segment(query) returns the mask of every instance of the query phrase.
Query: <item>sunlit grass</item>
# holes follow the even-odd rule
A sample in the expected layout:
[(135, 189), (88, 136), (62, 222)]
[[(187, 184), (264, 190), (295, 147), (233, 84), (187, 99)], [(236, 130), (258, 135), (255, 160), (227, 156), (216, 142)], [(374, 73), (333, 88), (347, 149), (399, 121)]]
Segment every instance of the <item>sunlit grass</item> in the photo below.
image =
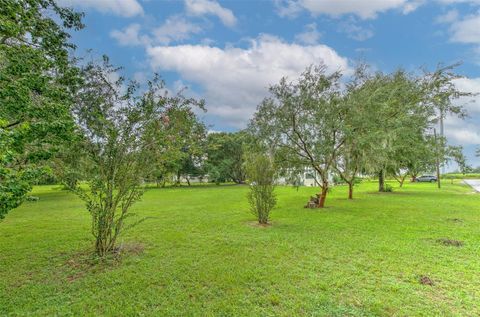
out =
[[(129, 231), (123, 238), (123, 243), (137, 251), (126, 254), (120, 262), (94, 263), (89, 256), (92, 245), (89, 216), (80, 200), (73, 195), (54, 186), (37, 186), (33, 194), (41, 198), (36, 202), (28, 202), (10, 213), (0, 225), (0, 315), (112, 315), (190, 316), (199, 315), (247, 316), (274, 315), (357, 316), (480, 315), (480, 196), (458, 182), (453, 185), (448, 180), (440, 191), (430, 183), (408, 184), (392, 193), (376, 194), (374, 183), (362, 184), (356, 189), (354, 201), (346, 200), (346, 187), (334, 188), (327, 199), (327, 208), (321, 210), (303, 209), (308, 197), (316, 192), (315, 188), (278, 187), (278, 205), (272, 212), (272, 226), (264, 228), (250, 225), (255, 218), (248, 211), (246, 186), (206, 186), (158, 189), (150, 189), (134, 208), (138, 217), (149, 217), (146, 221)], [(438, 243), (437, 239), (451, 239), (463, 242), (463, 246), (457, 247)], [(421, 285), (421, 277), (428, 277), (434, 285)]]

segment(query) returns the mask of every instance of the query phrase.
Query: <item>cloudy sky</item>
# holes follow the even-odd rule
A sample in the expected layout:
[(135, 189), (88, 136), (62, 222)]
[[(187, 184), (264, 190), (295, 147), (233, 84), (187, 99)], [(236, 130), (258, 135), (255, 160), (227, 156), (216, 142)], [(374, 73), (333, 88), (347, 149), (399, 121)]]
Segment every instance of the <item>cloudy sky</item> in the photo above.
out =
[[(87, 28), (74, 34), (73, 41), (79, 46), (79, 55), (91, 48), (97, 53), (109, 55), (114, 64), (123, 66), (125, 74), (142, 82), (154, 72), (159, 72), (173, 91), (188, 86), (188, 94), (206, 99), (208, 112), (202, 118), (215, 130), (233, 131), (245, 126), (260, 100), (267, 95), (268, 86), (284, 76), (294, 79), (307, 65), (323, 62), (332, 70), (341, 69), (348, 73), (357, 60), (365, 60), (376, 69), (389, 72), (399, 67), (412, 71), (422, 66), (433, 70), (438, 63), (464, 62), (457, 72), (467, 77), (456, 82), (461, 89), (480, 93), (480, 0), (316, 0), (228, 1), (206, 0), (165, 1), (155, 0), (59, 0), (60, 4), (74, 7), (86, 13), (85, 22)], [(450, 143), (464, 145), (471, 165), (480, 166), (480, 159), (474, 157), (474, 148), (480, 144), (480, 101), (463, 100), (471, 117), (465, 121), (450, 117), (446, 123), (446, 134)]]

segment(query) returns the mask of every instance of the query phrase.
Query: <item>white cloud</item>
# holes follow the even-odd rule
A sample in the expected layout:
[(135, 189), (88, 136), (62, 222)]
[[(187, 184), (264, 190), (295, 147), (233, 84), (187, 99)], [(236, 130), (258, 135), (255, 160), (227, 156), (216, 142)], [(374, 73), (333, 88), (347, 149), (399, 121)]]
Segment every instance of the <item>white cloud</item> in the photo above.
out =
[(444, 14), (437, 17), (436, 20), (437, 23), (452, 23), (458, 20), (459, 16), (459, 15), (458, 11), (454, 9), (455, 10), (451, 10)]
[(139, 15), (143, 15), (143, 8), (137, 0), (57, 0), (57, 3), (62, 6), (72, 6), (82, 8), (89, 8), (97, 10), (103, 13), (110, 13), (126, 17), (131, 17)]
[(454, 144), (463, 145), (461, 146), (470, 145), (475, 145), (480, 144), (480, 133), (475, 130), (475, 126), (471, 125), (466, 126), (468, 127), (455, 127), (451, 130), (446, 127), (446, 135), (448, 140)]
[(454, 42), (474, 44), (480, 44), (480, 12), (475, 15), (470, 15), (461, 20), (456, 21), (452, 24), (450, 29), (451, 33), (451, 40)]
[(203, 95), (207, 101), (208, 113), (221, 118), (225, 124), (236, 127), (243, 127), (254, 112), (257, 105), (268, 94), (267, 90), (270, 85), (277, 83), (282, 76), (286, 76), (293, 80), (309, 65), (323, 62), (330, 71), (343, 70), (350, 71), (347, 59), (340, 56), (331, 48), (325, 45), (317, 45), (303, 46), (296, 44), (287, 43), (276, 37), (263, 35), (253, 40), (248, 48), (242, 48), (230, 47), (222, 48), (200, 45), (161, 46), (147, 48), (147, 54), (151, 61), (151, 68), (178, 72), (184, 80), (200, 85), (203, 90)]
[[(449, 115), (445, 121), (445, 133), (450, 143), (465, 146), (476, 144), (480, 144), (480, 129), (478, 128), (480, 124), (478, 116), (480, 113), (480, 101), (476, 95), (472, 97), (464, 97), (454, 100), (454, 104), (464, 106), (470, 116), (467, 120), (463, 120), (455, 116)], [(456, 79), (454, 82), (456, 86), (460, 91), (474, 93), (480, 93), (480, 77), (478, 78), (464, 78)]]
[[(459, 78), (454, 81), (455, 85), (460, 91), (475, 94), (480, 94), (480, 78)], [(462, 97), (453, 101), (458, 105), (464, 105), (468, 113), (473, 115), (480, 114), (480, 96), (473, 96), (469, 97)]]
[(164, 44), (168, 44), (171, 42), (182, 41), (190, 38), (193, 34), (197, 34), (202, 32), (202, 28), (199, 26), (188, 21), (183, 17), (177, 15), (168, 18), (163, 25), (153, 30), (154, 39), (157, 43)]
[(480, 0), (436, 0), (439, 2), (443, 4), (448, 5), (462, 3), (466, 3), (474, 5), (476, 4), (480, 4)]
[(372, 37), (374, 34), (373, 30), (370, 28), (361, 26), (356, 22), (354, 18), (351, 18), (339, 24), (340, 31), (346, 34), (348, 37), (357, 41), (363, 41), (368, 39)]
[(317, 44), (319, 40), (321, 35), (319, 31), (317, 29), (316, 23), (310, 23), (312, 24), (307, 24), (305, 27), (305, 31), (296, 35), (295, 38), (296, 41), (309, 45)]
[(119, 44), (123, 46), (127, 46), (146, 45), (151, 41), (147, 36), (139, 34), (141, 28), (139, 24), (132, 24), (121, 30), (114, 30), (110, 32), (110, 36), (115, 39), (116, 39)]
[(232, 11), (221, 6), (217, 1), (213, 0), (185, 0), (185, 5), (187, 13), (194, 16), (213, 15), (217, 16), (221, 20), (224, 25), (231, 27), (236, 24), (237, 20)]
[(414, 11), (419, 7), (425, 3), (425, 0), (411, 0), (404, 5), (402, 9), (403, 14), (408, 14)]
[(187, 21), (184, 17), (177, 15), (167, 18), (166, 21), (162, 25), (150, 31), (150, 35), (144, 35), (140, 34), (141, 26), (138, 24), (134, 23), (121, 30), (114, 30), (110, 32), (110, 36), (118, 41), (119, 44), (123, 46), (132, 46), (141, 45), (148, 46), (156, 44), (167, 45), (173, 42), (180, 42), (189, 39), (194, 34), (200, 33), (204, 30), (200, 26)]
[(303, 8), (300, 3), (295, 0), (274, 0), (274, 4), (275, 6), (276, 12), (280, 17), (284, 17), (293, 18), (297, 16), (303, 9)]
[(424, 2), (420, 0), (370, 0), (366, 1), (352, 0), (339, 0), (335, 1), (321, 0), (278, 0), (275, 2), (277, 13), (281, 16), (295, 16), (300, 10), (302, 8), (307, 10), (314, 15), (326, 14), (335, 17), (339, 17), (348, 14), (352, 14), (364, 19), (368, 19), (375, 18), (379, 12), (380, 13), (393, 9), (400, 9), (405, 14), (409, 13), (415, 10), (415, 9)]

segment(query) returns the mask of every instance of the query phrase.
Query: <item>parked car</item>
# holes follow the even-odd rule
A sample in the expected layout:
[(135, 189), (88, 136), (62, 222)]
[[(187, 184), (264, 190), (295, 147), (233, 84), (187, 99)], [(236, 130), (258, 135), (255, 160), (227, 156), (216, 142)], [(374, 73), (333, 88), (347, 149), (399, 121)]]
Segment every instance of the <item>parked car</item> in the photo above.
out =
[(416, 182), (430, 182), (432, 183), (437, 182), (437, 177), (432, 175), (423, 175), (421, 176), (416, 178)]

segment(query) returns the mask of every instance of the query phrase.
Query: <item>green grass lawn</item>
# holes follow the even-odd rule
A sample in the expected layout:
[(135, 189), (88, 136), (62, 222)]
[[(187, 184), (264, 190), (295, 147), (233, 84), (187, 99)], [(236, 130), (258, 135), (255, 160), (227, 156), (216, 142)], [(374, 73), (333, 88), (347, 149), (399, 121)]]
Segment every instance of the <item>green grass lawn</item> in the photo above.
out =
[[(159, 189), (151, 189), (134, 208), (139, 217), (151, 217), (122, 236), (122, 243), (139, 252), (131, 252), (110, 267), (104, 264), (93, 265), (86, 255), (93, 245), (89, 216), (81, 201), (71, 194), (50, 186), (36, 187), (33, 194), (41, 198), (36, 202), (27, 202), (9, 214), (0, 225), (0, 315), (25, 316), (105, 315), (200, 316), (480, 316), (480, 196), (464, 185), (445, 183), (444, 188), (437, 190), (434, 183), (408, 184), (392, 193), (375, 194), (375, 183), (363, 184), (357, 188), (355, 201), (346, 200), (346, 187), (335, 187), (327, 200), (328, 207), (323, 210), (304, 209), (303, 206), (316, 189), (278, 187), (278, 204), (272, 213), (272, 226), (263, 228), (252, 225), (254, 218), (248, 211), (245, 186), (206, 186)], [(440, 238), (460, 240), (465, 244), (460, 247), (442, 245), (436, 241)], [(434, 285), (420, 284), (421, 276), (429, 277)]]

